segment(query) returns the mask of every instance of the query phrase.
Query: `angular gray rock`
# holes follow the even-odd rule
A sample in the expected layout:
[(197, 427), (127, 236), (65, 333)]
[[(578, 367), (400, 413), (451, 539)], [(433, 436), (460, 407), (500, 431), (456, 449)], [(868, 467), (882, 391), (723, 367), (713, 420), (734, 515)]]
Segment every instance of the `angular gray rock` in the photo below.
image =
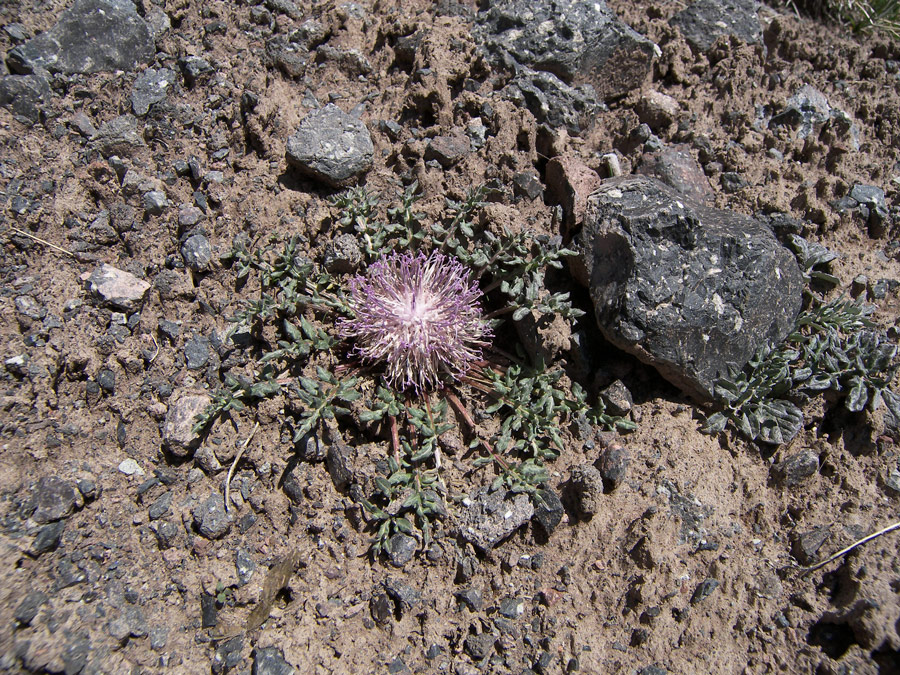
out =
[(363, 257), (358, 238), (348, 233), (337, 235), (330, 243), (326, 244), (323, 264), (328, 271), (334, 274), (353, 273), (362, 262)]
[(206, 59), (196, 56), (187, 56), (180, 59), (178, 63), (184, 77), (187, 86), (192, 87), (200, 80), (211, 74), (216, 69)]
[(564, 507), (559, 497), (550, 489), (537, 490), (536, 497), (537, 504), (535, 508), (534, 520), (541, 525), (547, 535), (551, 535), (561, 521), (564, 513)]
[(531, 519), (535, 511), (533, 504), (526, 494), (507, 494), (506, 490), (491, 491), (487, 488), (482, 488), (475, 493), (472, 498), (463, 501), (464, 509), (459, 513), (458, 528), (460, 536), (485, 552), (489, 551), (520, 527)]
[(142, 201), (145, 211), (148, 215), (161, 215), (168, 205), (168, 201), (165, 192), (158, 190), (152, 190), (145, 193), (142, 197)]
[(778, 243), (768, 228), (749, 216), (695, 204), (656, 179), (640, 176), (610, 178), (588, 198), (584, 227), (578, 242), (582, 255), (572, 264), (572, 273), (590, 289), (598, 324), (608, 341), (653, 366), (670, 382), (703, 399), (712, 398), (714, 380), (727, 374), (730, 365), (742, 367), (765, 341), (779, 342), (790, 332), (801, 306), (803, 281), (794, 256)]
[(630, 454), (624, 446), (614, 443), (605, 449), (596, 463), (596, 467), (603, 479), (605, 490), (610, 491), (614, 490), (623, 482), (626, 477), (631, 460)]
[(437, 136), (429, 140), (425, 150), (424, 158), (427, 161), (432, 159), (438, 161), (442, 167), (447, 168), (455, 164), (465, 157), (470, 151), (470, 142), (468, 138), (460, 133), (455, 135)]
[(323, 108), (313, 111), (302, 120), (298, 129), (287, 141), (286, 156), (288, 163), (303, 173), (332, 187), (340, 187), (354, 182), (356, 178), (370, 169), (373, 161), (374, 149), (369, 132), (364, 123), (331, 103)]
[(798, 139), (818, 134), (827, 123), (838, 138), (849, 143), (854, 152), (860, 150), (860, 134), (859, 129), (853, 119), (847, 112), (833, 107), (822, 92), (809, 85), (803, 85), (785, 103), (784, 107), (773, 114), (765, 107), (758, 109), (755, 125), (761, 132), (765, 128), (790, 127)]
[(33, 124), (39, 121), (41, 106), (49, 101), (52, 93), (46, 78), (38, 74), (30, 74), (26, 75), (7, 75), (0, 78), (0, 106), (6, 107), (18, 120), (29, 124)]
[(589, 84), (569, 85), (551, 72), (537, 72), (523, 66), (519, 73), (504, 90), (504, 94), (512, 101), (528, 108), (539, 123), (555, 128), (565, 128), (573, 134), (578, 135), (587, 130), (593, 122), (594, 115), (600, 110), (601, 105), (593, 86)]
[(602, 0), (583, 2), (576, 0), (538, 0), (530, 3), (520, 0), (499, 0), (490, 3), (489, 8), (478, 15), (476, 36), (495, 61), (508, 67), (526, 66), (534, 70), (551, 73), (567, 84), (591, 84), (601, 101), (619, 97), (640, 86), (650, 71), (653, 57), (659, 52), (657, 46), (620, 21)]
[(570, 490), (580, 514), (590, 517), (597, 513), (601, 510), (604, 490), (603, 478), (595, 466), (589, 463), (574, 466), (571, 470), (569, 481)]
[(630, 412), (633, 406), (633, 401), (632, 394), (621, 380), (616, 380), (599, 392), (598, 394), (605, 405), (608, 412), (614, 415), (624, 416)]
[(643, 175), (652, 176), (660, 180), (697, 203), (710, 204), (713, 200), (714, 194), (703, 169), (694, 158), (690, 151), (689, 146), (683, 144), (665, 148), (658, 152), (642, 156), (641, 161), (635, 172)]
[(90, 73), (133, 69), (136, 65), (149, 62), (155, 54), (155, 45), (149, 28), (130, 0), (76, 0), (72, 7), (63, 12), (53, 27), (10, 51), (7, 60), (9, 67), (15, 72), (27, 74), (39, 69), (65, 73)]
[(211, 245), (207, 237), (202, 233), (199, 232), (192, 235), (185, 240), (181, 247), (181, 255), (186, 265), (192, 270), (199, 273), (200, 272), (206, 271), (212, 260), (212, 252)]
[(36, 590), (32, 590), (25, 596), (17, 606), (13, 616), (17, 622), (23, 625), (29, 625), (36, 616), (42, 605), (47, 602), (48, 597), (44, 592)]
[(29, 554), (33, 557), (38, 557), (47, 552), (54, 550), (58, 547), (63, 532), (65, 528), (65, 520), (58, 521), (49, 523), (40, 528), (29, 550)]
[(158, 497), (150, 506), (148, 510), (148, 516), (151, 521), (160, 519), (169, 513), (174, 494), (169, 490)]
[(830, 537), (831, 531), (828, 526), (819, 526), (804, 532), (794, 531), (791, 536), (792, 542), (792, 551), (800, 563), (804, 565), (809, 565), (815, 562), (816, 557), (819, 550)]
[(139, 310), (150, 288), (150, 284), (128, 272), (123, 271), (104, 263), (91, 274), (87, 281), (88, 290), (95, 295), (105, 304), (129, 313)]
[(127, 157), (133, 155), (136, 150), (145, 146), (141, 132), (138, 127), (137, 119), (131, 115), (121, 115), (107, 122), (103, 123), (95, 135), (91, 138), (91, 142), (104, 157), (115, 155)]
[(774, 471), (785, 484), (789, 486), (799, 485), (807, 478), (818, 472), (820, 463), (818, 454), (811, 450), (802, 450), (785, 458), (774, 467)]
[(735, 36), (750, 44), (760, 42), (761, 28), (758, 16), (759, 3), (754, 0), (698, 0), (674, 16), (671, 22), (679, 28), (687, 41), (703, 52), (708, 51), (720, 36)]
[(276, 647), (268, 647), (266, 648), (256, 648), (253, 653), (253, 662), (251, 672), (252, 675), (293, 675), (296, 671), (284, 658), (280, 650)]
[(475, 635), (470, 635), (465, 639), (464, 644), (466, 651), (474, 660), (479, 661), (485, 659), (492, 654), (498, 637), (490, 633), (482, 633)]
[(698, 584), (694, 591), (690, 600), (691, 604), (698, 604), (710, 595), (720, 585), (717, 579), (709, 578)]
[(387, 548), (391, 562), (394, 567), (401, 568), (411, 561), (414, 555), (418, 545), (416, 539), (408, 535), (401, 533), (397, 533), (392, 536), (388, 542)]
[(151, 105), (163, 101), (171, 90), (176, 81), (177, 76), (176, 72), (168, 68), (154, 69), (149, 67), (137, 77), (134, 83), (131, 95), (132, 108), (135, 115), (142, 116), (147, 114)]
[(232, 516), (226, 510), (223, 496), (219, 494), (211, 494), (206, 500), (196, 506), (192, 513), (194, 524), (200, 534), (207, 539), (218, 539), (222, 537), (230, 530), (232, 523)]
[(196, 393), (180, 390), (174, 394), (166, 415), (163, 430), (163, 440), (170, 452), (178, 457), (185, 457), (200, 441), (200, 436), (193, 431), (197, 416), (204, 411), (211, 401), (210, 395), (202, 393)]
[(32, 519), (38, 523), (48, 523), (59, 520), (71, 515), (76, 505), (78, 494), (73, 483), (55, 476), (47, 476), (40, 479), (36, 485), (32, 497), (32, 504), (34, 508)]
[(769, 127), (789, 126), (797, 130), (797, 137), (801, 139), (821, 129), (824, 124), (831, 118), (832, 109), (824, 94), (813, 87), (806, 85), (799, 89), (786, 103), (785, 107), (771, 118), (769, 122)]

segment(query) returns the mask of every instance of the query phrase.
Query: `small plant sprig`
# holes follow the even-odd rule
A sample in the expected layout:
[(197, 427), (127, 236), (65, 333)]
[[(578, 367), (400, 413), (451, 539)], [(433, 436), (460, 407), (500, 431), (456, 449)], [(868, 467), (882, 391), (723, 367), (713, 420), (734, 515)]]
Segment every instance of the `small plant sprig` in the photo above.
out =
[[(440, 436), (454, 427), (447, 420), (447, 401), (441, 398), (433, 407), (426, 397), (422, 408), (406, 404), (398, 407), (398, 402), (388, 390), (378, 392), (384, 406), (376, 406), (369, 419), (378, 418), (377, 409), (383, 417), (387, 412), (390, 422), (393, 451), (388, 458), (389, 476), (375, 478), (377, 494), (368, 499), (362, 499), (362, 504), (372, 520), (375, 531), (372, 546), (373, 555), (378, 555), (387, 548), (390, 537), (399, 533), (420, 537), (424, 549), (431, 544), (435, 520), (444, 518), (447, 514), (441, 494), (447, 492), (441, 477), (442, 464), (438, 441)], [(397, 416), (390, 411), (403, 412), (408, 423), (406, 434), (402, 435), (397, 427)]]
[(798, 316), (795, 329), (780, 346), (764, 345), (744, 368), (716, 382), (715, 393), (724, 408), (709, 417), (704, 430), (710, 433), (721, 432), (729, 421), (748, 438), (774, 444), (785, 443), (794, 438), (803, 426), (803, 416), (799, 403), (825, 390), (831, 390), (841, 395), (848, 410), (858, 413), (867, 407), (874, 411), (879, 407), (899, 364), (897, 360), (898, 346), (873, 329), (869, 317), (873, 309), (861, 303), (839, 298), (823, 304), (814, 298), (810, 307)]
[(193, 434), (199, 434), (208, 428), (216, 418), (224, 414), (228, 414), (232, 411), (241, 411), (246, 407), (246, 403), (254, 400), (258, 400), (278, 394), (281, 390), (281, 384), (276, 380), (265, 378), (255, 382), (249, 382), (245, 379), (228, 374), (225, 378), (225, 387), (213, 395), (211, 402), (204, 411), (197, 416), (193, 429)]
[[(495, 401), (482, 412), (501, 416), (500, 429), (488, 440), (476, 435), (470, 444), (471, 448), (481, 448), (484, 454), (472, 464), (476, 468), (493, 464), (499, 472), (493, 487), (505, 486), (513, 492), (525, 492), (535, 496), (542, 485), (550, 479), (545, 464), (557, 458), (563, 448), (562, 434), (564, 426), (583, 416), (600, 428), (611, 430), (630, 431), (636, 428), (633, 422), (624, 418), (608, 414), (601, 399), (593, 409), (587, 403), (586, 392), (576, 383), (570, 383), (571, 399), (560, 385), (563, 375), (561, 370), (548, 371), (540, 360), (533, 368), (515, 364), (502, 371), (487, 367), (483, 369), (484, 380), (468, 379), (480, 386), (488, 386), (487, 394)], [(459, 412), (463, 405), (451, 395), (450, 399)], [(463, 413), (471, 430), (476, 431), (475, 423)]]
[(296, 379), (298, 386), (295, 391), (304, 406), (298, 417), (299, 426), (294, 429), (293, 442), (297, 443), (313, 429), (319, 421), (332, 419), (337, 415), (351, 415), (350, 409), (339, 403), (350, 404), (357, 400), (361, 395), (357, 389), (359, 379), (352, 377), (341, 380), (321, 366), (316, 366), (316, 379), (302, 376)]
[(499, 432), (492, 440), (495, 447), (501, 454), (514, 450), (528, 458), (555, 460), (563, 448), (561, 420), (569, 418), (573, 412), (581, 412), (578, 400), (569, 400), (557, 385), (563, 374), (562, 370), (548, 371), (540, 361), (534, 368), (524, 368), (517, 364), (513, 364), (501, 372), (485, 367), (482, 372), (490, 386), (495, 402), (484, 410), (485, 414), (502, 413), (502, 421)]

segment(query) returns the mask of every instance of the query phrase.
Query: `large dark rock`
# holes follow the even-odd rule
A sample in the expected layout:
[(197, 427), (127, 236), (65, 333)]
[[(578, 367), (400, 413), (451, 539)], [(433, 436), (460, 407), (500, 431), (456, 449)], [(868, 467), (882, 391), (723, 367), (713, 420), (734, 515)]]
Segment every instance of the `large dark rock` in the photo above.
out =
[(741, 368), (765, 341), (780, 342), (790, 332), (801, 306), (803, 281), (794, 256), (779, 244), (768, 228), (747, 215), (697, 205), (656, 179), (640, 176), (610, 178), (588, 198), (584, 227), (579, 243), (582, 254), (572, 267), (573, 274), (589, 287), (600, 329), (610, 342), (656, 368), (664, 377), (693, 395), (710, 399), (716, 379), (727, 374), (730, 364)]
[(52, 28), (10, 51), (6, 62), (13, 71), (24, 74), (43, 68), (52, 72), (73, 73), (89, 73), (133, 69), (136, 65), (149, 62), (155, 54), (155, 46), (149, 27), (136, 10), (132, 0), (76, 0), (73, 6), (61, 14), (58, 21)]
[(353, 182), (357, 177), (370, 169), (373, 161), (374, 149), (368, 129), (362, 121), (345, 113), (335, 105), (331, 104), (312, 112), (302, 120), (298, 129), (287, 141), (286, 152), (287, 162), (303, 173), (332, 187), (339, 187)]
[(591, 84), (601, 101), (619, 97), (640, 86), (650, 71), (653, 57), (659, 52), (656, 45), (620, 21), (602, 0), (583, 2), (576, 0), (538, 0), (530, 3), (520, 0), (497, 0), (477, 16), (478, 29), (476, 36), (498, 63), (508, 66), (522, 66), (551, 73), (567, 84)]
[(674, 16), (672, 23), (678, 26), (687, 41), (703, 52), (708, 51), (720, 36), (735, 36), (747, 43), (759, 42), (761, 30), (758, 14), (759, 3), (754, 0), (699, 0)]

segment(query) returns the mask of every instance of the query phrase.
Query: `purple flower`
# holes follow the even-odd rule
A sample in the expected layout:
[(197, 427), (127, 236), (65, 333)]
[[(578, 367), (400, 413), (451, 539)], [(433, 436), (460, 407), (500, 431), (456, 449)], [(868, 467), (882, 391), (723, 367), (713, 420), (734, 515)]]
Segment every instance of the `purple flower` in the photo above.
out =
[(359, 276), (351, 281), (349, 304), (354, 316), (339, 321), (338, 328), (341, 335), (354, 341), (356, 353), (365, 361), (385, 363), (387, 381), (397, 389), (413, 388), (418, 392), (440, 386), (443, 374), (458, 378), (481, 356), (481, 348), (491, 333), (478, 301), (481, 293), (476, 282), (470, 279), (469, 271), (454, 258), (433, 250), (429, 255), (395, 252), (369, 265), (366, 276)]

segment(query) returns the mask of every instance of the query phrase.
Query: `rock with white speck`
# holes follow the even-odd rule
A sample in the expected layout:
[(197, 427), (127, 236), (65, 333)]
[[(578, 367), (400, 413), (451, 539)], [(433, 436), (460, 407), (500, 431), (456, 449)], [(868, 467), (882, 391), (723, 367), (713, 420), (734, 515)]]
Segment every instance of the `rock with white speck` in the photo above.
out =
[(401, 533), (397, 533), (389, 539), (387, 547), (391, 562), (393, 566), (399, 568), (404, 566), (411, 561), (418, 546), (416, 539), (408, 535)]
[(137, 77), (134, 83), (131, 95), (132, 108), (135, 115), (141, 116), (146, 115), (153, 104), (163, 101), (174, 86), (177, 76), (176, 72), (168, 68), (154, 69), (149, 67)]
[(181, 252), (183, 260), (188, 267), (195, 272), (201, 272), (206, 271), (210, 264), (212, 259), (212, 248), (209, 240), (203, 233), (196, 233), (187, 238), (181, 246)]
[(219, 494), (212, 494), (207, 499), (196, 506), (192, 512), (194, 524), (200, 534), (207, 539), (218, 539), (222, 537), (230, 530), (233, 518), (226, 510), (223, 496)]
[(14, 72), (29, 73), (42, 69), (65, 73), (90, 73), (129, 70), (152, 59), (156, 51), (150, 30), (130, 0), (77, 0), (70, 8), (62, 12), (54, 26), (12, 50), (6, 59)]
[(618, 19), (604, 1), (586, 2), (579, 0), (534, 0), (528, 3), (517, 0), (493, 0), (477, 15), (475, 36), (484, 46), (490, 58), (500, 65), (517, 64), (517, 73), (524, 65), (534, 71), (551, 73), (566, 85), (576, 82), (590, 84), (602, 101), (622, 96), (639, 87), (650, 73), (654, 56), (659, 53), (659, 47)]
[(673, 17), (672, 24), (678, 27), (688, 42), (702, 51), (707, 52), (720, 36), (736, 36), (746, 43), (751, 44), (759, 42), (762, 32), (758, 14), (759, 4), (756, 0), (698, 0), (681, 11)]
[(311, 113), (301, 121), (299, 128), (287, 141), (286, 156), (288, 163), (303, 173), (332, 187), (341, 187), (352, 183), (371, 168), (373, 161), (374, 149), (368, 129), (362, 121), (344, 112), (332, 103)]
[(128, 313), (132, 313), (140, 309), (150, 288), (150, 283), (141, 279), (130, 273), (113, 267), (104, 263), (91, 274), (87, 281), (88, 289), (105, 304)]
[(463, 539), (470, 542), (484, 552), (489, 551), (531, 519), (535, 512), (532, 502), (528, 496), (521, 493), (515, 494), (500, 490), (492, 492), (487, 488), (481, 488), (471, 498), (463, 501), (463, 508), (460, 512), (458, 522), (458, 532)]
[(256, 648), (253, 653), (252, 675), (294, 675), (295, 670), (284, 658), (280, 650), (276, 647), (269, 647), (265, 648)]
[(746, 215), (696, 204), (655, 178), (635, 175), (607, 179), (587, 200), (584, 226), (577, 243), (582, 256), (569, 262), (574, 276), (589, 287), (596, 319), (603, 334), (611, 343), (656, 368), (669, 381), (701, 399), (711, 399), (715, 380), (728, 375), (732, 367), (742, 368), (764, 342), (780, 342), (792, 329), (801, 307), (804, 284), (795, 256), (780, 244), (766, 225)]

